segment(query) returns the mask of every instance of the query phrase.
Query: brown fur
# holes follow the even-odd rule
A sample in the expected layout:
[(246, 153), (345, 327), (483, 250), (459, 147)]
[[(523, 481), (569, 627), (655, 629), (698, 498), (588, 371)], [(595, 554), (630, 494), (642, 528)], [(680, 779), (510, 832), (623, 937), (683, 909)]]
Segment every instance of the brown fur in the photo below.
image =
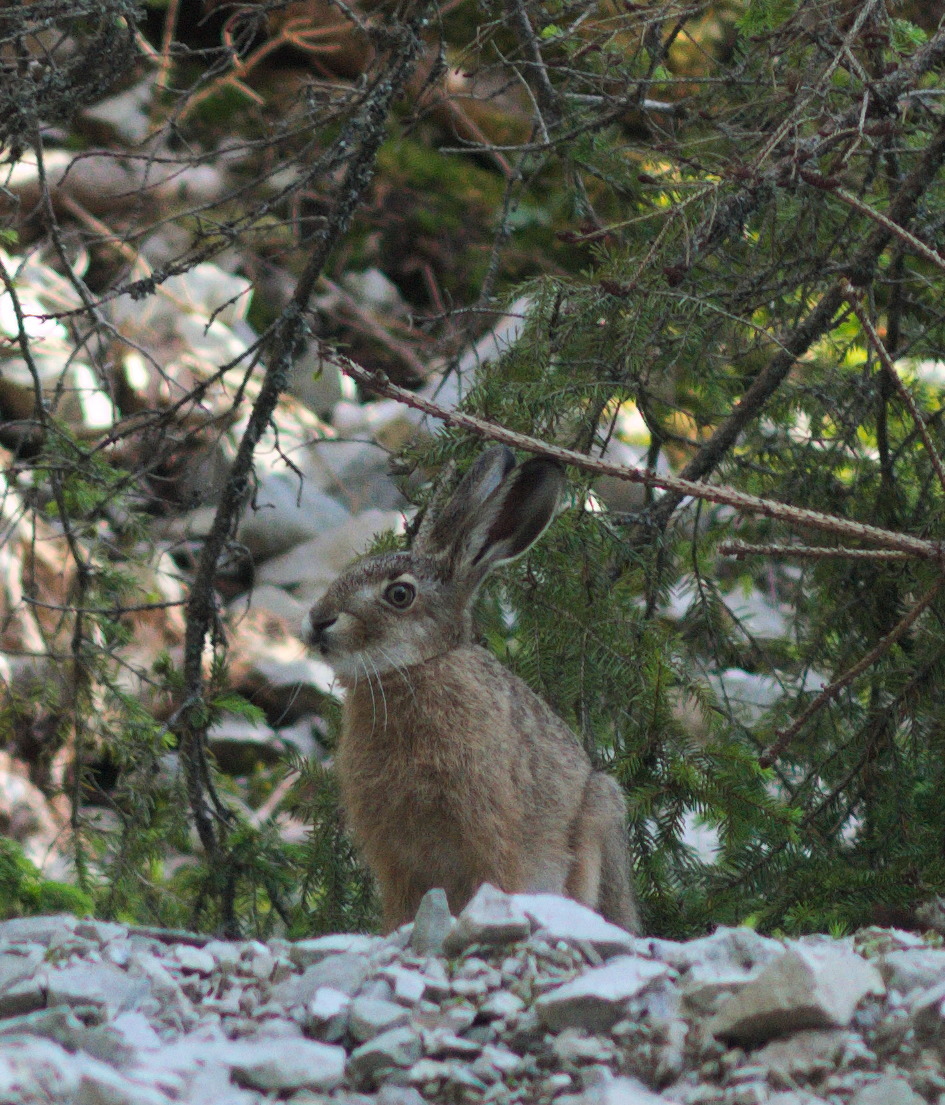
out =
[[(611, 921), (637, 932), (640, 924), (629, 878), (623, 797), (614, 780), (595, 770), (570, 728), (528, 687), (482, 648), (472, 645), (469, 609), (476, 587), (491, 566), (521, 552), (541, 534), (557, 499), (557, 469), (538, 470), (539, 461), (513, 469), (505, 454), (492, 449), (443, 511), (451, 524), (418, 539), (417, 551), (369, 558), (341, 575), (311, 612), (310, 638), (348, 686), (337, 764), (344, 808), (352, 831), (380, 884), (386, 931), (412, 919), (425, 891), (442, 886), (454, 913), (461, 909), (484, 881), (508, 892), (537, 891), (564, 893), (600, 911)], [(417, 592), (408, 609), (397, 609), (385, 598), (392, 584), (407, 582)]]

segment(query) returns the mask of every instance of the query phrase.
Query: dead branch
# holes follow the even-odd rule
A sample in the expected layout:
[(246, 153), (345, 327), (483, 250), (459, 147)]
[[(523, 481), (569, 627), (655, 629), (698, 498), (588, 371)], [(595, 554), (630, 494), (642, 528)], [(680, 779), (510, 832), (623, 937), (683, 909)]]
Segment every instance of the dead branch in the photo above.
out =
[(449, 425), (459, 426), (475, 434), (534, 454), (547, 456), (595, 475), (603, 475), (667, 491), (679, 502), (688, 497), (729, 505), (741, 511), (778, 519), (797, 526), (817, 529), (851, 539), (871, 542), (891, 550), (900, 550), (917, 559), (941, 561), (945, 558), (945, 547), (942, 542), (927, 540), (807, 509), (753, 496), (722, 485), (710, 485), (680, 477), (661, 475), (653, 471), (615, 465), (573, 450), (553, 445), (457, 410), (448, 410), (391, 383), (383, 373), (369, 371), (338, 355), (337, 360), (344, 373), (369, 390), (422, 412)]

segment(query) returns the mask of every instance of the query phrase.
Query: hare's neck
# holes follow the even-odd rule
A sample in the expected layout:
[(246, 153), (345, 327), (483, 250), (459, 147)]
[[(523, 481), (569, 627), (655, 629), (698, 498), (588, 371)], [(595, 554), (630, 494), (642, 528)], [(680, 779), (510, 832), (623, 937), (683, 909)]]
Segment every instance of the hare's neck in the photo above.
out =
[(399, 731), (413, 731), (419, 723), (423, 728), (431, 713), (438, 708), (442, 693), (441, 683), (443, 666), (451, 667), (465, 649), (448, 649), (413, 665), (393, 667), (347, 684), (344, 711), (346, 729), (371, 733), (377, 736), (392, 735)]

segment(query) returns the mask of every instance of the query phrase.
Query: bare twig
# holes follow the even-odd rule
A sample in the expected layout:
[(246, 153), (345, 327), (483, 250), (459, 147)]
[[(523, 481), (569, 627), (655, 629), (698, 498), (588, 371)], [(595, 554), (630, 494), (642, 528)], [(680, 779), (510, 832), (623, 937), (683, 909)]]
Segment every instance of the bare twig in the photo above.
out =
[(907, 229), (884, 214), (841, 187), (827, 189), (833, 195), (858, 212), (878, 223), (903, 242), (913, 251), (941, 269), (945, 271), (945, 257), (919, 239)]
[(637, 468), (615, 465), (573, 450), (549, 444), (537, 438), (510, 430), (497, 424), (457, 410), (448, 410), (391, 383), (383, 373), (371, 372), (338, 355), (336, 360), (344, 373), (369, 390), (402, 403), (449, 425), (460, 426), (479, 436), (536, 454), (550, 457), (588, 472), (665, 490), (681, 501), (687, 496), (730, 505), (742, 511), (779, 519), (801, 527), (818, 529), (851, 539), (872, 542), (885, 548), (904, 551), (914, 558), (937, 561), (945, 560), (945, 548), (941, 542), (927, 540), (803, 508), (796, 507), (747, 494), (725, 486), (715, 486)]
[(832, 547), (777, 544), (753, 544), (737, 540), (718, 545), (718, 552), (725, 556), (733, 556), (740, 559), (749, 556), (779, 556), (808, 559), (896, 560), (915, 560), (915, 554), (903, 550), (883, 549), (863, 549), (840, 546)]

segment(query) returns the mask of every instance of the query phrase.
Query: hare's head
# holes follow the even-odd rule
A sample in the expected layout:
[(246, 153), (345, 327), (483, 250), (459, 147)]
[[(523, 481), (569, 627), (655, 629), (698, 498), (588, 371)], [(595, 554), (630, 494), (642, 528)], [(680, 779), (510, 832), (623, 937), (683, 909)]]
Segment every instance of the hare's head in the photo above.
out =
[(346, 684), (392, 669), (420, 663), (469, 641), (472, 635), (471, 607), (478, 588), (490, 570), (522, 554), (537, 540), (552, 518), (564, 481), (562, 468), (553, 461), (536, 457), (517, 467), (511, 450), (499, 445), (480, 456), (442, 509), (429, 511), (409, 551), (368, 557), (352, 565), (335, 580), (309, 614), (305, 631), (309, 645), (320, 653)]

